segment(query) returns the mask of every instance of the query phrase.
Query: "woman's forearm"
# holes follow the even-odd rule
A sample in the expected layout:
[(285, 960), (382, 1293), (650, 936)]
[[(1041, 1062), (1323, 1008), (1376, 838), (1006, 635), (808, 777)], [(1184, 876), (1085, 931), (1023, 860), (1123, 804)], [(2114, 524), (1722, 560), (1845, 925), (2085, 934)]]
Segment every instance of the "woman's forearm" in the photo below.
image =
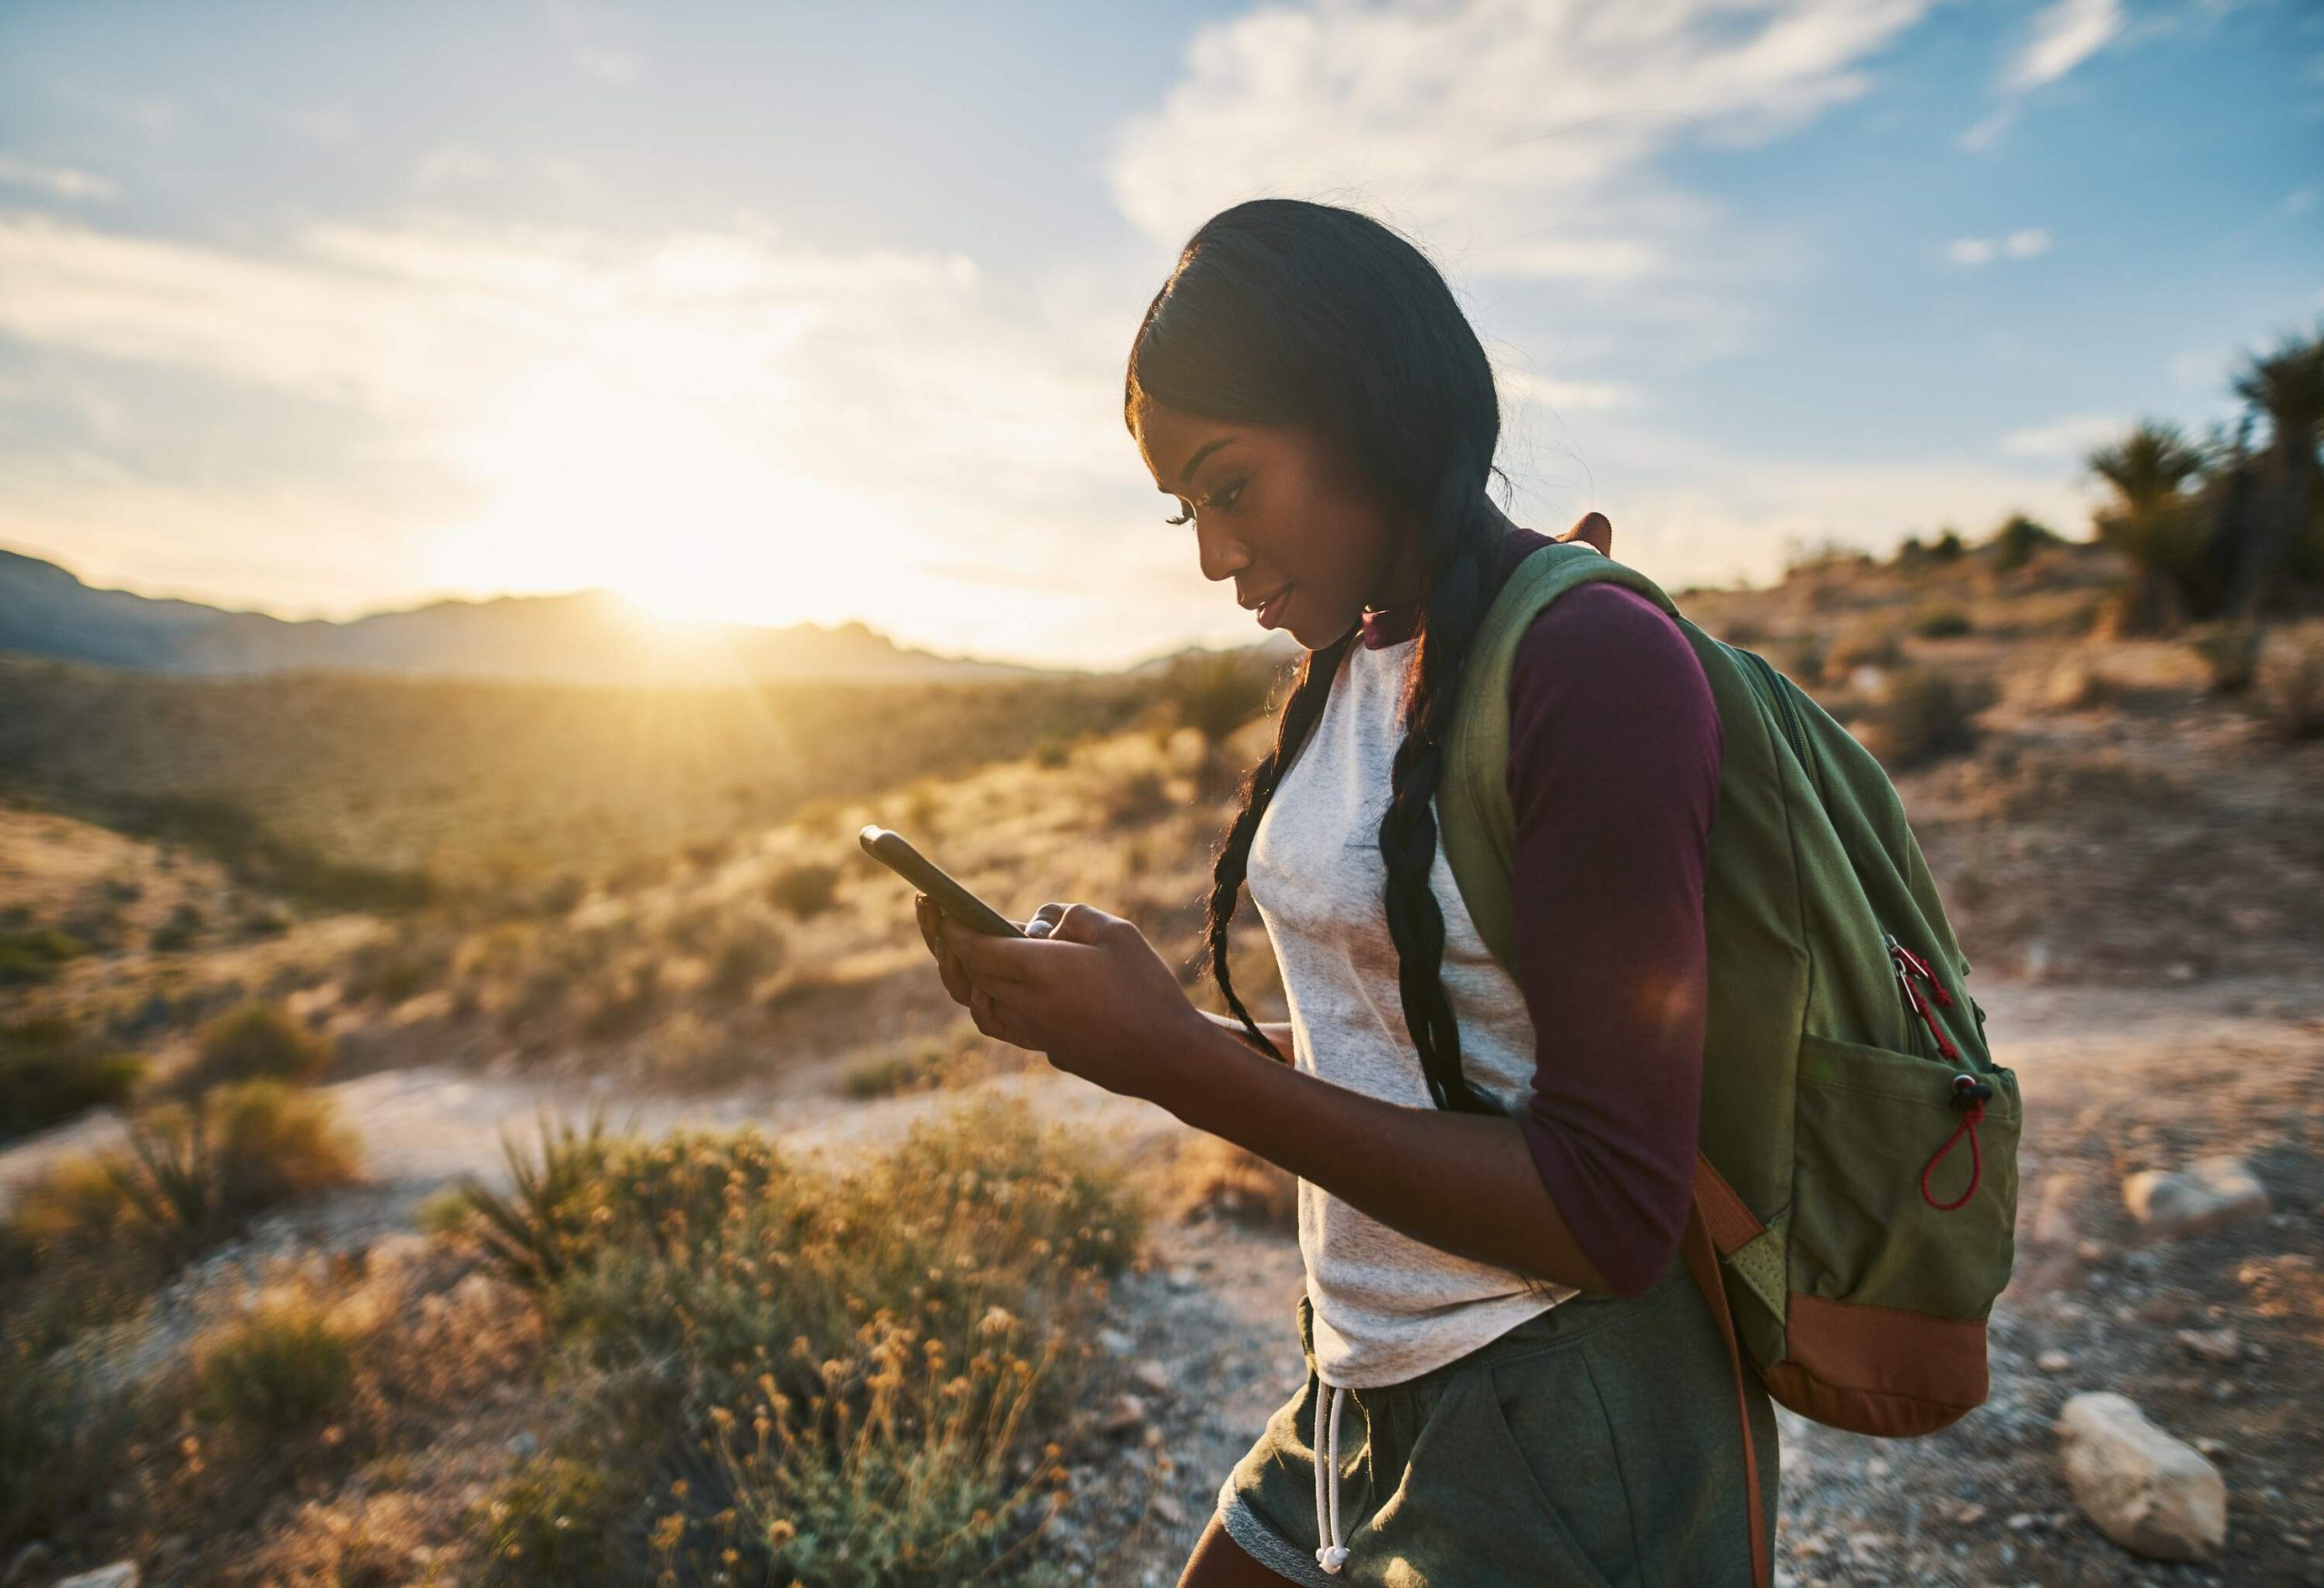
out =
[[(1293, 1049), (1293, 1028), (1290, 1022), (1254, 1022), (1288, 1060)], [(1255, 1052), (1260, 1051), (1249, 1040), (1248, 1033), (1242, 1022), (1228, 1016), (1207, 1011), (1201, 1011), (1206, 1019), (1224, 1031), (1235, 1035)]]
[(1210, 1027), (1194, 1033), (1217, 1050), (1196, 1056), (1178, 1071), (1188, 1078), (1153, 1099), (1187, 1123), (1236, 1143), (1326, 1190), (1379, 1221), (1441, 1249), (1585, 1290), (1604, 1291), (1607, 1284), (1577, 1246), (1541, 1180), (1516, 1119), (1390, 1104), (1271, 1060), (1240, 1036), (1241, 1025), (1206, 1012)]

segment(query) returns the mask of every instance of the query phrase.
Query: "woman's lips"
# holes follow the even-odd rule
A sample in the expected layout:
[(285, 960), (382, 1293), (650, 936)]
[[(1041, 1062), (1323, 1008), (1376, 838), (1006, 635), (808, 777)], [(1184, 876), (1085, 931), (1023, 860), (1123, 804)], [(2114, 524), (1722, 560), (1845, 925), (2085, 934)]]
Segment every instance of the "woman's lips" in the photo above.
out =
[(1257, 620), (1262, 627), (1271, 629), (1277, 626), (1292, 587), (1287, 586), (1258, 608)]

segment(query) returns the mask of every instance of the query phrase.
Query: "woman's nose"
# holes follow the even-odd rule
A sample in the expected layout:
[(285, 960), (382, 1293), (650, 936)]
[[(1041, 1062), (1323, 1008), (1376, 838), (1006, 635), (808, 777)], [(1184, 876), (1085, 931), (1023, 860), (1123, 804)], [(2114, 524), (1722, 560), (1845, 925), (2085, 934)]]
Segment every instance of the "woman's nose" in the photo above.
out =
[(1204, 576), (1213, 582), (1227, 579), (1249, 566), (1252, 560), (1247, 547), (1218, 531), (1204, 531), (1197, 526), (1198, 553)]

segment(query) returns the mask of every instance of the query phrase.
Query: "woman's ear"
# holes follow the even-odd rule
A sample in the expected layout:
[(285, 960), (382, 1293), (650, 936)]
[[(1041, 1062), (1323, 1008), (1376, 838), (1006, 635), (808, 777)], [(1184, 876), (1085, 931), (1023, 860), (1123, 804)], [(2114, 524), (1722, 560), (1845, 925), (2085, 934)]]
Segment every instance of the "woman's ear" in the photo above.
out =
[(1610, 542), (1612, 531), (1610, 521), (1601, 513), (1591, 511), (1583, 515), (1566, 534), (1556, 538), (1564, 542), (1580, 541), (1586, 542), (1602, 555), (1610, 557)]

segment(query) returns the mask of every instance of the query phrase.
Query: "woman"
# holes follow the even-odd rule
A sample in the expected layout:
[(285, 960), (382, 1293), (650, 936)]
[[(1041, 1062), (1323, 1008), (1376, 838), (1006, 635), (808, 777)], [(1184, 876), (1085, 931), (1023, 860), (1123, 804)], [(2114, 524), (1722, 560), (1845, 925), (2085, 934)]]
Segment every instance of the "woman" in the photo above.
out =
[[(1244, 1146), (1296, 1174), (1306, 1287), (1296, 1307), (1307, 1379), (1228, 1477), (1180, 1584), (1714, 1584), (1751, 1581), (1747, 1492), (1727, 1343), (1679, 1257), (1697, 1133), (1705, 1005), (1703, 874), (1722, 747), (1708, 681), (1674, 623), (1634, 593), (1596, 583), (1562, 597), (1526, 630), (1511, 683), (1516, 942), (1513, 975), (1480, 942), (1438, 843), (1433, 796), (1466, 648), (1502, 578), (1547, 538), (1512, 524), (1486, 494), (1500, 421), (1490, 363), (1440, 274), (1405, 239), (1357, 212), (1303, 202), (1262, 199), (1226, 209), (1196, 233), (1144, 318), (1128, 362), (1125, 417), (1158, 488), (1180, 501), (1205, 574), (1308, 649), (1269, 755), (1246, 779), (1209, 894), (1208, 960), (1234, 1019), (1200, 1012), (1132, 923), (1082, 903), (1044, 904), (1020, 940), (950, 930), (922, 895), (920, 922), (949, 989), (987, 1032)], [(1283, 972), (1292, 1020), (1261, 1027), (1228, 980), (1227, 927), (1246, 880)], [(1769, 1536), (1777, 1491), (1773, 1411), (1755, 1376), (1746, 1388)], [(1572, 532), (1605, 548), (1606, 521), (1593, 514)]]

